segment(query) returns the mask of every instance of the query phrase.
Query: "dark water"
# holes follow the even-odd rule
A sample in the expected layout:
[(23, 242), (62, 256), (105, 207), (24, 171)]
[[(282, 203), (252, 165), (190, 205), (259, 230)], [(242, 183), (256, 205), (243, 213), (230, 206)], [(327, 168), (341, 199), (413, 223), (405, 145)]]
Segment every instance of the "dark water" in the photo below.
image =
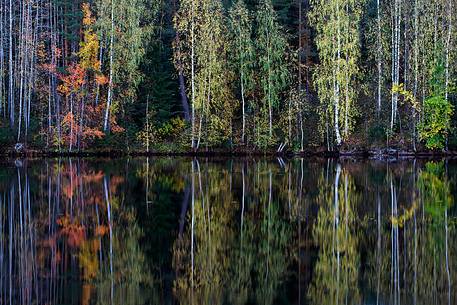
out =
[(457, 214), (453, 196), (457, 194), (457, 163), (450, 161), (413, 161), (392, 163), (364, 161), (311, 160), (173, 159), (160, 158), (122, 160), (94, 159), (77, 159), (4, 161), (0, 170), (0, 304), (325, 304), (457, 304)]

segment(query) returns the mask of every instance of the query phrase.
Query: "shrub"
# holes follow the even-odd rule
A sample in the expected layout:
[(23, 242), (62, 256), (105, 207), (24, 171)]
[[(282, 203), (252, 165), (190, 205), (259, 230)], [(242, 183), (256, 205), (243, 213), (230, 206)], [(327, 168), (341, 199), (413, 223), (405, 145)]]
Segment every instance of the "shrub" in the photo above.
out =
[(450, 129), (451, 117), (453, 113), (453, 107), (450, 102), (446, 100), (443, 96), (433, 96), (424, 101), (424, 120), (419, 125), (419, 136), (422, 141), (425, 141), (425, 144), (428, 149), (444, 149), (446, 138)]

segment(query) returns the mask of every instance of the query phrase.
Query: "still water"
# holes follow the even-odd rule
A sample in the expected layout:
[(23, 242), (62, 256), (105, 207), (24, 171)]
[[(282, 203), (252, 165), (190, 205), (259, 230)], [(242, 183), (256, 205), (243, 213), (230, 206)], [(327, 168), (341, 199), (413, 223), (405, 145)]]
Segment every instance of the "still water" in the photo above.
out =
[(437, 161), (420, 160), (399, 162), (287, 159), (219, 159), (140, 158), (136, 159), (64, 159), (3, 161), (0, 172), (0, 304), (123, 304), (396, 304), (457, 304), (457, 216), (454, 197), (457, 193), (457, 162), (449, 160)]

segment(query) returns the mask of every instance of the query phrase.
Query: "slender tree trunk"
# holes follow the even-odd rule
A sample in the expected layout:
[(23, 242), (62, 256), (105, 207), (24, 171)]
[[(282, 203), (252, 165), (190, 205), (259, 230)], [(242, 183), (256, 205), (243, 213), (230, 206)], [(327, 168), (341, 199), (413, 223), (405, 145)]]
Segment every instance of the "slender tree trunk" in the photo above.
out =
[(304, 149), (304, 138), (303, 115), (303, 95), (302, 80), (302, 76), (303, 44), (302, 40), (303, 30), (303, 0), (299, 0), (299, 24), (298, 33), (299, 37), (298, 64), (298, 89), (299, 109), (298, 111), (299, 115), (300, 137), (301, 151), (305, 150)]
[(245, 104), (244, 79), (244, 74), (242, 70), (241, 72), (241, 81), (240, 79), (241, 87), (242, 106), (242, 143), (245, 144), (245, 133), (246, 123), (245, 108)]
[(334, 114), (334, 126), (337, 146), (340, 146), (342, 142), (341, 137), (339, 125), (339, 121), (340, 87), (340, 72), (341, 50), (341, 45), (340, 12), (340, 0), (336, 0), (337, 28), (337, 67), (335, 79)]
[(268, 30), (267, 28), (267, 37), (268, 45), (267, 49), (268, 55), (267, 53), (268, 59), (268, 102), (269, 122), (269, 132), (270, 142), (272, 141), (273, 135), (272, 116), (272, 110), (271, 91), (271, 67), (270, 56), (271, 46), (270, 48), (271, 43)]
[(284, 146), (285, 148), (285, 144), (288, 142), (292, 143), (292, 101), (293, 100), (289, 99), (288, 104), (288, 136), (287, 140), (284, 144)]
[(377, 32), (378, 30), (377, 37), (377, 65), (378, 73), (377, 104), (377, 114), (379, 118), (379, 116), (381, 112), (382, 96), (382, 44), (381, 23), (381, 13), (380, 0), (377, 0)]
[(189, 105), (187, 96), (186, 92), (184, 75), (181, 67), (178, 72), (179, 85), (179, 89), (181, 98), (181, 102), (184, 114), (184, 118), (186, 122), (190, 122), (191, 121), (191, 117)]
[(298, 0), (299, 4), (299, 10), (298, 35), (298, 42), (299, 46), (298, 53), (298, 88), (300, 97), (301, 97), (302, 85), (302, 53), (303, 49), (302, 44), (302, 29), (303, 25), (302, 8), (302, 1), (304, 0)]
[(242, 40), (244, 38), (242, 35), (241, 24), (239, 24), (238, 29), (238, 39), (239, 45), (238, 43), (240, 57), (239, 55), (240, 61), (239, 67), (240, 69), (240, 85), (241, 89), (242, 109), (242, 134), (241, 138), (242, 144), (245, 144), (245, 130), (246, 126), (245, 107), (245, 85), (244, 72), (245, 64), (243, 59), (243, 55)]
[(196, 118), (195, 117), (196, 112), (195, 111), (195, 106), (196, 108), (195, 101), (195, 21), (194, 17), (195, 11), (194, 4), (194, 0), (192, 0), (191, 13), (191, 87), (192, 109), (192, 118), (191, 126), (192, 124), (191, 131), (192, 135), (191, 136), (191, 146), (194, 151), (195, 149), (195, 127), (196, 129), (195, 122)]
[[(344, 138), (347, 139), (349, 135), (349, 109), (350, 103), (349, 88), (350, 81), (349, 68), (349, 52), (350, 51), (346, 50), (345, 67), (345, 98), (344, 121)], [(350, 22), (351, 22), (350, 18), (347, 18), (347, 22), (346, 27), (347, 25), (346, 43), (349, 44), (350, 40), (350, 33), (349, 35), (350, 29)], [(349, 7), (349, 3), (346, 3), (346, 15), (350, 17)]]
[[(103, 66), (103, 53), (104, 47), (103, 49), (104, 44), (103, 39), (103, 35), (102, 38), (100, 40), (99, 57), (100, 66)], [(96, 90), (95, 105), (97, 106), (99, 102), (100, 94), (100, 85), (97, 81)]]
[(21, 133), (22, 121), (23, 99), (24, 74), (25, 53), (26, 53), (26, 39), (27, 39), (24, 34), (24, 27), (25, 11), (23, 8), (21, 14), (20, 31), (19, 36), (20, 40), (18, 56), (19, 68), (19, 110), (18, 123), (17, 138), (17, 142), (19, 142)]
[(73, 94), (71, 94), (70, 97), (70, 112), (71, 116), (70, 127), (70, 134), (69, 149), (70, 153), (72, 151), (73, 141), (73, 124), (75, 116), (74, 117), (73, 108), (74, 108), (73, 104)]
[[(33, 36), (32, 41), (32, 47), (30, 56), (29, 79), (28, 83), (27, 106), (27, 113), (25, 133), (25, 142), (27, 145), (28, 132), (30, 125), (31, 113), (31, 109), (32, 95), (34, 88), (36, 73), (35, 69), (37, 62), (36, 63), (37, 54), (36, 56), (38, 42), (39, 26), (40, 28), (39, 21), (39, 15), (40, 11), (39, 6), (41, 4), (40, 2), (36, 11), (35, 20), (34, 26), (31, 25), (31, 35)], [(32, 22), (32, 6), (30, 3), (30, 12), (31, 24)]]
[[(394, 6), (393, 19), (393, 24), (392, 47), (392, 87), (398, 87), (399, 83), (399, 77), (400, 69), (399, 71), (400, 59), (400, 55), (401, 25), (401, 0), (395, 0)], [(391, 132), (397, 119), (397, 115), (398, 93), (392, 91), (392, 99), (391, 122)]]
[[(181, 56), (180, 54), (178, 57), (178, 72), (179, 90), (181, 99), (181, 103), (183, 110), (184, 114), (184, 118), (186, 122), (190, 122), (191, 121), (191, 117), (189, 104), (187, 95), (186, 90), (185, 80), (183, 71), (181, 59), (180, 60)], [(178, 32), (176, 35), (176, 44), (178, 49), (178, 53), (181, 54), (180, 41), (180, 37)]]
[(453, 0), (448, 0), (448, 27), (446, 45), (445, 69), (445, 99), (448, 100), (449, 90), (449, 77), (450, 71), (449, 73), (450, 57), (450, 51), (452, 47), (452, 40), (451, 42), (452, 36), (452, 18), (455, 13), (453, 10)]
[[(415, 0), (414, 5), (414, 76), (413, 95), (415, 100), (417, 101), (418, 93), (418, 78), (419, 72), (418, 51), (419, 53), (418, 40), (419, 38), (418, 33), (419, 29), (418, 28), (419, 24), (418, 23), (419, 16), (418, 11), (418, 0)], [(416, 109), (413, 108), (413, 150), (416, 151), (416, 126), (417, 122), (416, 113)]]
[(111, 22), (110, 45), (110, 65), (108, 93), (107, 102), (104, 120), (104, 130), (105, 132), (109, 131), (109, 118), (111, 105), (112, 101), (113, 91), (114, 64), (114, 38), (115, 34), (114, 13), (114, 0), (111, 0)]
[(84, 129), (84, 125), (85, 105), (85, 96), (82, 96), (81, 101), (79, 124), (78, 137), (78, 151), (80, 151), (81, 147), (81, 142), (83, 138)]
[(4, 20), (5, 6), (3, 0), (1, 0), (0, 3), (0, 114), (6, 115), (5, 98), (5, 94), (4, 85), (5, 81), (4, 79), (5, 75), (4, 66), (4, 59), (5, 61), (4, 54), (4, 29), (5, 31)]
[(146, 141), (147, 151), (149, 154), (149, 140), (150, 136), (149, 119), (149, 96), (147, 97), (146, 114), (146, 135), (147, 133)]
[(14, 127), (15, 121), (15, 116), (14, 93), (14, 82), (13, 78), (14, 74), (13, 67), (13, 15), (13, 9), (12, 0), (9, 0), (9, 58), (8, 56), (9, 63), (9, 67), (8, 71), (9, 75), (9, 100), (8, 105), (9, 103), (10, 125), (12, 127)]

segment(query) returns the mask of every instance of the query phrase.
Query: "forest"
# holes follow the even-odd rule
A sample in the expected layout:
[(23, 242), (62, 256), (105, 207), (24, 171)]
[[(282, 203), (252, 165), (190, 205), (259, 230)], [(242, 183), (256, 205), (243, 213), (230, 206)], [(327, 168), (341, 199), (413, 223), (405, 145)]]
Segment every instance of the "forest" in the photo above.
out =
[(447, 152), (457, 151), (456, 83), (457, 77), (457, 0), (55, 0), (0, 0), (0, 151), (90, 152), (105, 151), (177, 153), (222, 151), (237, 152), (371, 151), (380, 149), (416, 152), (432, 151)]

